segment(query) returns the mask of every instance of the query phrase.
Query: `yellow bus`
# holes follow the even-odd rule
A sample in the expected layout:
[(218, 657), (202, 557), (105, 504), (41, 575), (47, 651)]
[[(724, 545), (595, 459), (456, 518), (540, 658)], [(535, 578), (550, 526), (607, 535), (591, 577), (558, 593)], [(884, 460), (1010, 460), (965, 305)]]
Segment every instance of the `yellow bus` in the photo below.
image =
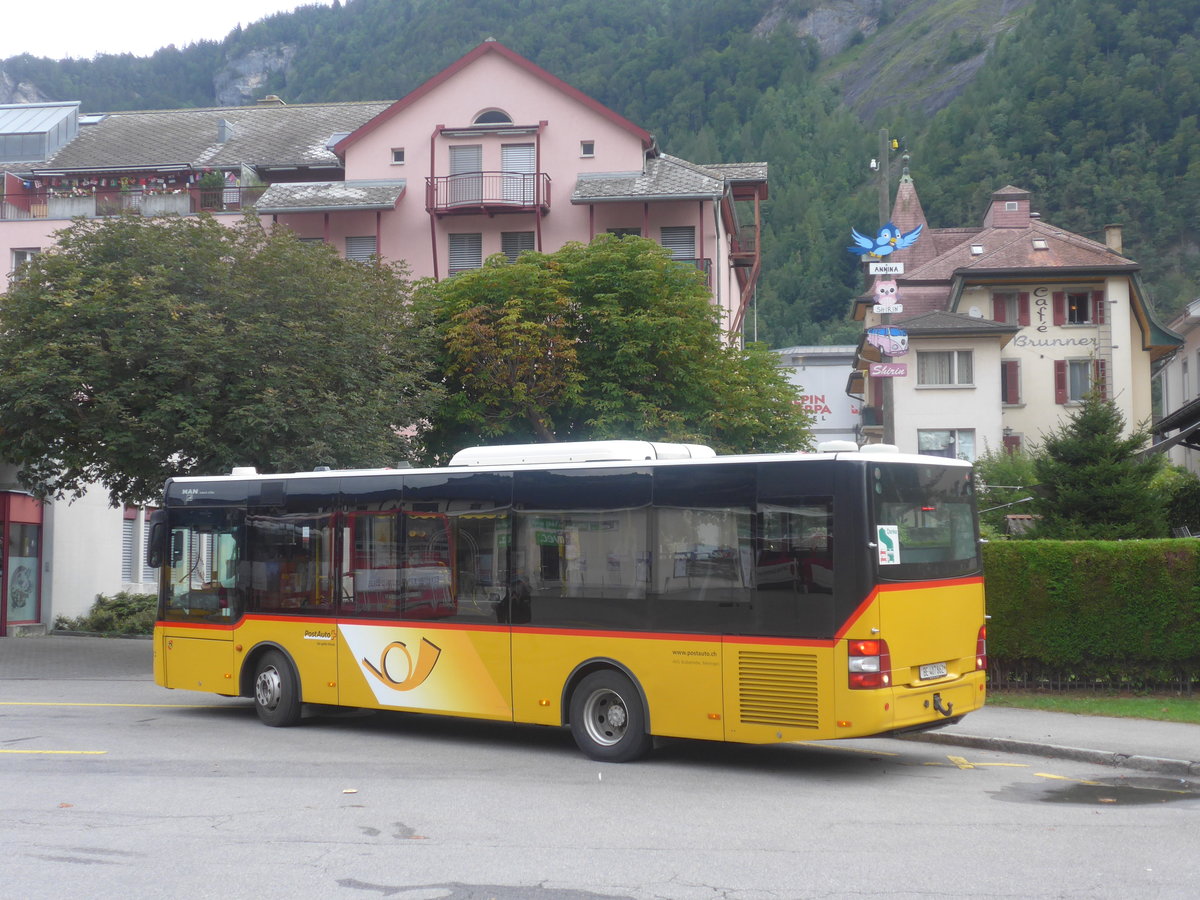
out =
[(594, 760), (627, 761), (646, 753), (654, 736), (760, 743), (885, 735), (946, 725), (984, 704), (986, 663), (984, 593), (971, 465), (962, 461), (842, 446), (811, 454), (720, 456), (698, 445), (603, 441), (463, 450), (444, 468), (263, 474), (237, 468), (230, 476), (171, 478), (149, 537), (151, 562), (162, 567), (154, 643), (155, 680), (160, 686), (252, 698), (261, 721), (279, 727), (299, 722), (303, 703), (428, 713), (570, 728), (579, 747)]

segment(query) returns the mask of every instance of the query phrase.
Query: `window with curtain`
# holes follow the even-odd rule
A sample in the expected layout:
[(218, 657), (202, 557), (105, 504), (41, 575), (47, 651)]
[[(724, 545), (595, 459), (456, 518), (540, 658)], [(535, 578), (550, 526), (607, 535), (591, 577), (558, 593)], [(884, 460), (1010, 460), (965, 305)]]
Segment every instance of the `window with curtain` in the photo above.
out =
[(973, 386), (973, 350), (953, 350), (951, 351), (917, 351), (918, 385), (939, 386)]

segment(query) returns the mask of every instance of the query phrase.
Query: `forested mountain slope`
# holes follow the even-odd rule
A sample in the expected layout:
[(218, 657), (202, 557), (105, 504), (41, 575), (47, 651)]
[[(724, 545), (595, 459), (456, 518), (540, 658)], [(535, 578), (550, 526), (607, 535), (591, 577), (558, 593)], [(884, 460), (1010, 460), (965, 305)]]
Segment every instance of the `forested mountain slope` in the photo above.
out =
[(1200, 144), (1195, 138), (1200, 100), (1200, 12), (1191, 0), (503, 0), (352, 0), (274, 16), (216, 41), (165, 49), (148, 58), (105, 56), (89, 61), (53, 61), (20, 56), (0, 63), (0, 100), (79, 99), (89, 111), (244, 103), (272, 92), (291, 102), (398, 98), (487, 37), (494, 37), (654, 133), (666, 151), (699, 162), (766, 160), (772, 166), (756, 333), (774, 345), (847, 339), (855, 330), (845, 319), (851, 297), (863, 289), (855, 258), (845, 250), (850, 229), (875, 226), (878, 193), (868, 166), (881, 126), (902, 139), (930, 222), (936, 226), (977, 225), (992, 190), (1010, 183), (1033, 190), (1036, 207), (1048, 221), (1093, 237), (1110, 221), (1124, 224), (1126, 253), (1144, 264), (1156, 305), (1165, 316), (1197, 294), (1200, 250), (1192, 233), (1200, 199)]

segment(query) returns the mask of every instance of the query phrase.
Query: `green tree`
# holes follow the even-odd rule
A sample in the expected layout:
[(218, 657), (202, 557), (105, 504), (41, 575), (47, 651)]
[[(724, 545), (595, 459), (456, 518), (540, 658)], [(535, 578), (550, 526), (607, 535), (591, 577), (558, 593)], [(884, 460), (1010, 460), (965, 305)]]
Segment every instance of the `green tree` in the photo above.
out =
[(1090, 393), (1067, 421), (1046, 438), (1034, 464), (1040, 490), (1033, 511), (1040, 517), (1032, 531), (1035, 537), (1070, 540), (1089, 539), (1109, 540), (1160, 537), (1166, 534), (1164, 510), (1161, 495), (1150, 486), (1163, 461), (1160, 456), (1138, 457), (1147, 437), (1141, 430), (1124, 436), (1125, 418), (1112, 402)]
[(266, 234), (252, 217), (230, 229), (209, 216), (153, 220), (130, 216), (78, 222), (58, 233), (58, 243), (26, 266), (3, 300), (0, 323), (0, 457), (20, 466), (22, 480), (39, 496), (79, 495), (92, 482), (106, 486), (114, 502), (148, 501), (158, 495), (167, 476), (225, 471), (234, 465), (253, 465), (266, 472), (333, 466), (392, 465), (408, 451), (403, 429), (426, 417), (433, 398), (426, 373), (429, 334), (411, 323), (410, 286), (401, 270), (341, 260), (330, 246), (303, 244), (283, 228)]
[(1006, 515), (1032, 512), (1028, 499), (1034, 496), (1033, 488), (1036, 484), (1038, 477), (1035, 470), (1035, 457), (1023, 450), (1000, 449), (987, 451), (974, 462), (978, 478), (978, 501), (981, 523), (989, 528), (989, 534), (1002, 535), (1006, 533)]
[(1200, 533), (1200, 478), (1182, 467), (1165, 465), (1155, 478), (1152, 486), (1161, 495), (1166, 511), (1167, 524), (1170, 529), (1186, 528), (1193, 534)]
[(695, 268), (675, 262), (664, 248), (643, 238), (602, 235), (589, 245), (573, 243), (552, 254), (525, 253), (514, 263), (495, 256), (482, 268), (426, 287), (419, 293), (419, 307), (441, 334), (448, 400), (433, 417), (425, 434), (428, 454), (437, 458), (468, 444), (555, 440), (642, 439), (706, 443), (723, 452), (794, 450), (808, 446), (810, 418), (796, 402), (796, 391), (776, 366), (776, 357), (762, 345), (729, 347), (703, 277)]
[(566, 282), (557, 268), (539, 265), (527, 258), (513, 265), (500, 255), (490, 258), (481, 269), (464, 272), (429, 290), (444, 327), (446, 353), (443, 359), (444, 372), (457, 386), (438, 416), (433, 428), (457, 434), (465, 430), (490, 438), (525, 429), (538, 441), (554, 441), (553, 411), (577, 398), (581, 379), (575, 343), (569, 326), (573, 313)]

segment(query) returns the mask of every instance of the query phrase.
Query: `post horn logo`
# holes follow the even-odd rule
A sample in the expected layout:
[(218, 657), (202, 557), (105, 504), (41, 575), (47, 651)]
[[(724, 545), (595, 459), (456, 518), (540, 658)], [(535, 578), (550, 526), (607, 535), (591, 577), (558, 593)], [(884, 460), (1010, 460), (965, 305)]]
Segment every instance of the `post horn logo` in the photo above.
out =
[[(395, 690), (402, 691), (412, 690), (422, 684), (430, 675), (441, 653), (441, 649), (426, 638), (422, 638), (415, 665), (412, 656), (404, 642), (394, 641), (387, 645), (381, 653), (378, 668), (365, 658), (361, 661), (381, 682)], [(407, 673), (399, 680), (394, 679), (388, 669), (388, 658), (394, 649), (403, 654), (407, 664)]]

